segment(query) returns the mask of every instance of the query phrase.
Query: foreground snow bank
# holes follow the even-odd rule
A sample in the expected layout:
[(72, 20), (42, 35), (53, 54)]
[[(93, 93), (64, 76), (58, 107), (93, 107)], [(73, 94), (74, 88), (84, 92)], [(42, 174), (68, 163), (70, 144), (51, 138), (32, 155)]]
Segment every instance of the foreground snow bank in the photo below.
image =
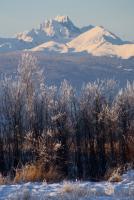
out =
[(0, 186), (0, 200), (133, 200), (134, 198), (134, 170), (131, 170), (122, 176), (122, 180), (120, 183), (100, 182), (97, 183), (93, 182), (74, 182), (76, 183), (66, 182), (57, 184), (35, 183), (30, 183), (14, 185), (4, 185)]

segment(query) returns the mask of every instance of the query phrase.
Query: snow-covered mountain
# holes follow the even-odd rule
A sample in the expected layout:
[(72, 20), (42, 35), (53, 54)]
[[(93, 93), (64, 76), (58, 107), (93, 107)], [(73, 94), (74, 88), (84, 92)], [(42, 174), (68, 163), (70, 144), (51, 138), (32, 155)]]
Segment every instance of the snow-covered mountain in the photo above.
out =
[(90, 25), (85, 27), (79, 28), (75, 26), (68, 16), (58, 16), (53, 19), (47, 20), (40, 24), (39, 28), (34, 29), (17, 34), (15, 38), (0, 38), (0, 52), (5, 52), (21, 50), (38, 51), (46, 51), (50, 52), (51, 51), (60, 53), (85, 52), (95, 56), (108, 56), (112, 57), (113, 56), (120, 57), (126, 59), (134, 56), (134, 43), (124, 41), (114, 34), (107, 30), (103, 27), (99, 26), (94, 26)]
[(114, 34), (106, 30), (104, 27), (96, 26), (90, 30), (80, 35), (67, 44), (69, 48), (74, 49), (75, 52), (81, 52), (85, 51), (95, 56), (117, 56), (125, 59), (130, 57), (134, 56), (134, 44), (130, 43), (131, 42), (126, 42), (122, 40)]

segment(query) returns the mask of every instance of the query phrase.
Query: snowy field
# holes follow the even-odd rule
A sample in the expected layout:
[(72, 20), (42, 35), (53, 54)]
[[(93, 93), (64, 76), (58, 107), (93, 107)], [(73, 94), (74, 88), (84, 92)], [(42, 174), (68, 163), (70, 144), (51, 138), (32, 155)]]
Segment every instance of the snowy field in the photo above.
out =
[(131, 170), (122, 176), (122, 181), (118, 183), (102, 182), (94, 183), (96, 182), (77, 182), (73, 183), (69, 182), (65, 182), (57, 184), (35, 183), (31, 183), (12, 185), (1, 185), (0, 188), (0, 200), (134, 200), (134, 170)]

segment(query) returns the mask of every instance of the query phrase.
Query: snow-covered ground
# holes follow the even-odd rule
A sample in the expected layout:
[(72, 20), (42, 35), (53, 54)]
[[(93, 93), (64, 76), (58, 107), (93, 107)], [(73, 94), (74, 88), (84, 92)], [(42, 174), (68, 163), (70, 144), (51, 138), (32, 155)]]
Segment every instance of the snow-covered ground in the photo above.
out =
[(118, 183), (102, 182), (94, 183), (96, 182), (77, 182), (73, 183), (69, 182), (65, 182), (56, 184), (36, 183), (29, 183), (13, 185), (1, 185), (0, 188), (0, 200), (134, 200), (134, 170), (130, 170), (130, 171), (123, 175), (122, 177), (122, 181)]

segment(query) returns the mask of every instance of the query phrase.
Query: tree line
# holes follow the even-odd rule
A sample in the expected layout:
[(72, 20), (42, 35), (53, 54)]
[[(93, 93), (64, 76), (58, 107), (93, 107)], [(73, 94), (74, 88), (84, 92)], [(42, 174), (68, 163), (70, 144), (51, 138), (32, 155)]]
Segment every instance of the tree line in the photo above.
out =
[(1, 80), (0, 87), (0, 172), (4, 174), (15, 173), (14, 169), (18, 168), (27, 163), (34, 163), (39, 162), (43, 167), (43, 171), (55, 170), (65, 178), (74, 179), (96, 179), (104, 177), (108, 169), (124, 164), (128, 162), (133, 162), (134, 128), (134, 83), (128, 83), (124, 89), (119, 89), (115, 80), (98, 80), (93, 83), (90, 82), (82, 86), (81, 91), (76, 91), (68, 81), (64, 80), (59, 88), (55, 86), (46, 86), (43, 71), (38, 67), (36, 57), (26, 53), (22, 55), (18, 68), (16, 77), (5, 77)]

